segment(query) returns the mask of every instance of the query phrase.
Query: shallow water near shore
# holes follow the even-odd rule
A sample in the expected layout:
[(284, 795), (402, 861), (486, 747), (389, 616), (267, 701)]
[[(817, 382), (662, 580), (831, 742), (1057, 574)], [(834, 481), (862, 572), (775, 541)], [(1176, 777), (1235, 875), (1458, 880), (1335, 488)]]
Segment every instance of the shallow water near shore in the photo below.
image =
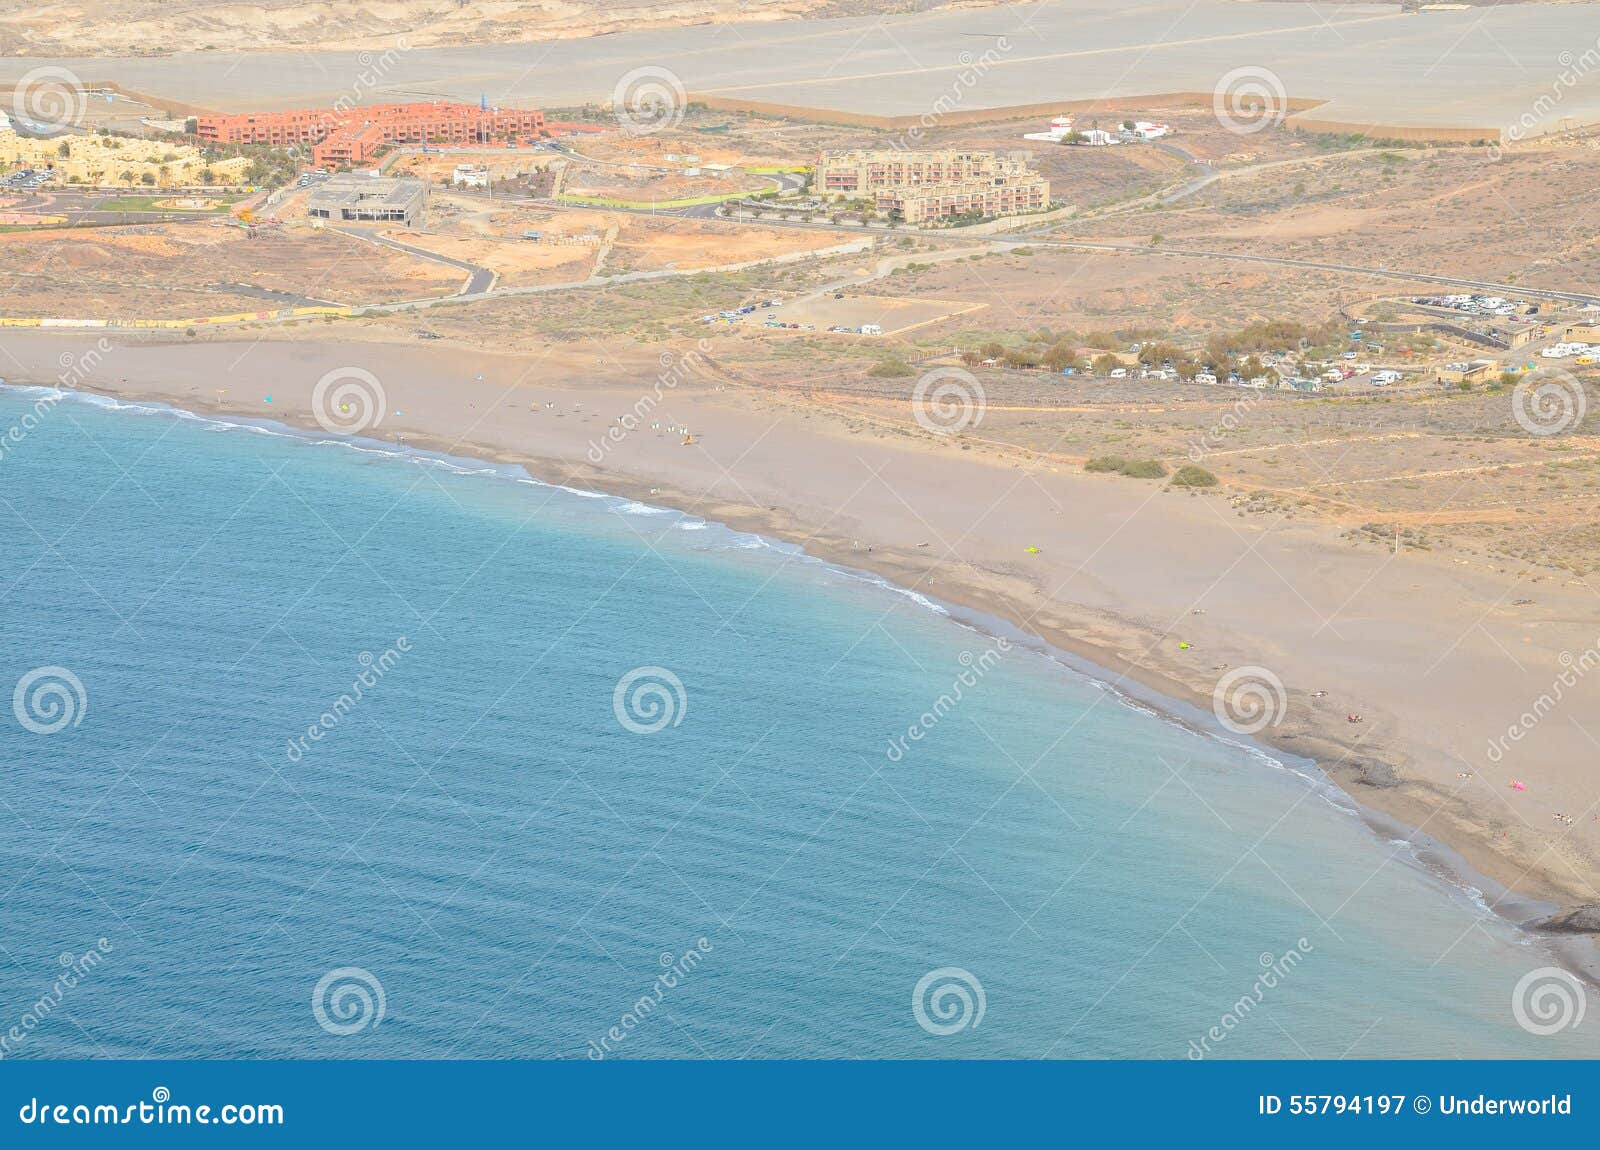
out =
[[(1541, 1037), (1517, 1023), (1514, 989), (1554, 956), (1371, 828), (1319, 778), (1174, 723), (1043, 652), (1001, 642), (925, 599), (689, 515), (528, 481), (518, 470), (73, 395), (44, 411), (0, 456), (5, 686), (40, 668), (65, 668), (83, 688), (63, 729), (39, 734), (5, 714), (0, 785), (0, 1032), (18, 1026), (12, 1057), (1249, 1057), (1592, 1056), (1594, 1021)], [(40, 392), (0, 390), (0, 429), (21, 426)], [(330, 973), (366, 993), (333, 997)]]

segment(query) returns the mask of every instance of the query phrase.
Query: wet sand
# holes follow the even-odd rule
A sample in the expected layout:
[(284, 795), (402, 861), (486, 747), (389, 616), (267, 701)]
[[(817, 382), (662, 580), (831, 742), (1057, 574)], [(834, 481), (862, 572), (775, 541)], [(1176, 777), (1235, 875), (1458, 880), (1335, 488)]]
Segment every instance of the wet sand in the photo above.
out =
[[(312, 386), (331, 369), (358, 365), (381, 381), (388, 411), (366, 434), (419, 447), (520, 463), (543, 480), (617, 493), (799, 544), (810, 553), (998, 618), (1132, 682), (1211, 714), (1218, 680), (1245, 667), (1263, 668), (1284, 685), (1283, 704), (1255, 738), (1315, 762), (1364, 808), (1441, 844), (1441, 854), (1484, 876), (1489, 904), (1519, 923), (1599, 901), (1600, 803), (1600, 676), (1584, 670), (1600, 639), (1600, 602), (1593, 587), (1550, 572), (1502, 573), (1443, 554), (1357, 546), (1316, 522), (1266, 523), (1238, 516), (1219, 492), (1189, 495), (1157, 483), (1091, 475), (995, 450), (963, 450), (945, 440), (877, 430), (788, 398), (698, 375), (669, 387), (642, 426), (607, 446), (606, 431), (652, 387), (663, 366), (650, 352), (606, 368), (640, 383), (585, 385), (593, 358), (573, 352), (533, 362), (447, 348), (277, 339), (172, 345), (144, 342), (112, 347), (77, 388), (204, 411), (235, 413), (312, 427)], [(96, 336), (20, 332), (4, 336), (0, 368), (12, 383), (56, 383), (63, 356), (93, 346)], [(1582, 940), (1568, 948), (1580, 963), (1593, 946)]]

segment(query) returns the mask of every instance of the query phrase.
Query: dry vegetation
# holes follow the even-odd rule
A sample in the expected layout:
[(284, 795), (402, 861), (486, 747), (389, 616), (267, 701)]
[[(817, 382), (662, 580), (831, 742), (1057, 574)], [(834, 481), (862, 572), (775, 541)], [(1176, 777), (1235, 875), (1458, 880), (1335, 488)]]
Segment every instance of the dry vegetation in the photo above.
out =
[(1497, 160), (1484, 148), (1378, 148), (1295, 167), (1278, 167), (1220, 181), (1172, 207), (1073, 227), (1072, 234), (1142, 241), (1159, 232), (1168, 241), (1219, 250), (1252, 251), (1312, 260), (1393, 267), (1558, 288), (1600, 283), (1600, 245), (1592, 207), (1585, 199), (1575, 202), (1571, 190), (1593, 186), (1600, 177), (1600, 139), (1553, 149), (1513, 149)]
[(462, 273), (330, 231), (285, 230), (252, 238), (240, 227), (194, 223), (10, 233), (0, 238), (0, 313), (10, 316), (181, 318), (225, 314), (276, 305), (233, 285), (340, 303), (371, 303), (446, 293), (460, 285)]
[[(1143, 338), (1199, 349), (1210, 337), (1272, 319), (1339, 331), (1342, 312), (1408, 318), (1404, 295), (1441, 289), (1358, 274), (1143, 252), (1100, 252), (1036, 246), (1012, 250), (987, 239), (878, 233), (873, 251), (723, 273), (703, 269), (859, 241), (860, 233), (633, 214), (437, 191), (424, 230), (392, 233), (409, 244), (495, 270), (502, 288), (589, 281), (584, 287), (341, 323), (348, 339), (410, 341), (422, 334), (466, 347), (547, 353), (598, 381), (634, 378), (662, 346), (706, 339), (720, 379), (865, 435), (919, 435), (908, 401), (923, 364), (997, 342), (1011, 349), (1065, 343), (1115, 351)], [(1461, 391), (1423, 384), (1310, 395), (980, 368), (988, 412), (952, 449), (992, 453), (1016, 465), (1080, 468), (1093, 457), (1117, 457), (1133, 466), (1109, 469), (1099, 482), (1160, 484), (1196, 460), (1222, 482), (1209, 494), (1242, 516), (1333, 520), (1356, 547), (1424, 547), (1474, 563), (1534, 562), (1556, 579), (1600, 569), (1600, 395), (1591, 379), (1588, 423), (1553, 438), (1531, 437), (1514, 421), (1511, 388), (1496, 382)], [(1515, 152), (1491, 162), (1481, 148), (1372, 146), (1272, 131), (1241, 140), (1180, 109), (1138, 113), (1179, 125), (1170, 150), (1141, 146), (1095, 149), (1027, 145), (1058, 191), (1085, 211), (1051, 236), (1263, 254), (1580, 290), (1600, 277), (1588, 203), (1571, 192), (1600, 182), (1600, 151), (1584, 144)], [(359, 302), (447, 293), (460, 286), (460, 271), (304, 224), (289, 201), (281, 234), (249, 241), (240, 229), (201, 223), (2, 236), (5, 314), (213, 314), (251, 306), (228, 284)], [(807, 162), (820, 148), (883, 145), (884, 132), (694, 112), (682, 133), (643, 142), (616, 136), (582, 140), (584, 153), (605, 163), (665, 164), (665, 152), (773, 168)], [(1433, 332), (1385, 332), (1386, 364), (1410, 368), (1484, 353)], [(1015, 121), (932, 131), (925, 145), (1017, 150), (1031, 124)], [(760, 312), (740, 327), (701, 324), (699, 317), (767, 298), (785, 299), (784, 320), (814, 323), (815, 331), (764, 329)], [(1208, 160), (1224, 177), (1168, 206), (1149, 206), (1196, 177), (1191, 157)], [(827, 324), (882, 322), (883, 337), (828, 334)], [(594, 164), (589, 185), (622, 191), (617, 169)], [(428, 156), (424, 173), (439, 179), (457, 158)], [(726, 134), (693, 132), (710, 121), (732, 125)], [(258, 329), (270, 338), (296, 338), (296, 328)], [(683, 273), (629, 282), (628, 272)], [(597, 244), (549, 242), (588, 234)]]

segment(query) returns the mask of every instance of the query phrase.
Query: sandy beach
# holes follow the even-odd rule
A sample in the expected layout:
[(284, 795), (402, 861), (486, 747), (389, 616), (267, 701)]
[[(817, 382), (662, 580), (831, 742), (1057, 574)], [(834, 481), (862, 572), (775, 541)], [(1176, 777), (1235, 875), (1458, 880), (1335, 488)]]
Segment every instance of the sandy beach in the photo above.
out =
[[(1530, 901), (1557, 905), (1575, 927), (1594, 925), (1580, 908), (1599, 902), (1600, 790), (1591, 767), (1600, 741), (1600, 676), (1587, 676), (1600, 644), (1600, 612), (1591, 583), (1544, 571), (1467, 566), (1445, 554), (1358, 546), (1311, 519), (1266, 524), (1236, 514), (1219, 491), (1190, 494), (1158, 484), (1087, 474), (1065, 463), (863, 425), (791, 396), (724, 379), (711, 364), (674, 376), (641, 426), (622, 436), (605, 435), (645, 394), (653, 394), (665, 361), (631, 344), (632, 362), (607, 361), (606, 377), (635, 383), (584, 384), (586, 358), (575, 352), (536, 361), (411, 345), (237, 339), (179, 345), (145, 341), (109, 345), (76, 388), (313, 427), (312, 390), (326, 372), (356, 365), (381, 381), (387, 413), (364, 434), (426, 448), (520, 463), (542, 480), (625, 495), (800, 544), (808, 552), (1008, 621), (1125, 679), (1211, 712), (1218, 681), (1242, 668), (1262, 669), (1283, 685), (1283, 703), (1255, 738), (1315, 761), (1362, 806), (1442, 843), (1490, 881), (1487, 898), (1501, 912), (1526, 923)], [(11, 384), (56, 384), (70, 358), (96, 346), (97, 335), (8, 332), (0, 371)]]

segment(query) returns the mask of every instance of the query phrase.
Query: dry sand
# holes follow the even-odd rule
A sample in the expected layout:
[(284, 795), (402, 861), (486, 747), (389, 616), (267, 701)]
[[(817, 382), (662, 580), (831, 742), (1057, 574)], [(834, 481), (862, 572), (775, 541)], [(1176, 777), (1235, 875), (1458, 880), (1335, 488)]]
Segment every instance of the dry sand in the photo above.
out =
[[(1334, 528), (1309, 522), (1271, 524), (1237, 517), (1221, 494), (1187, 495), (1154, 483), (1087, 475), (1064, 464), (878, 431), (873, 425), (716, 378), (714, 365), (665, 394), (644, 425), (602, 453), (590, 447), (651, 388), (662, 367), (649, 349), (607, 367), (639, 382), (623, 386), (582, 384), (588, 354), (568, 348), (561, 359), (495, 358), (451, 348), (277, 341), (118, 345), (84, 385), (92, 390), (311, 425), (311, 385), (330, 368), (361, 365), (382, 380), (390, 413), (372, 434), (422, 447), (523, 462), (535, 476), (635, 497), (802, 544), (810, 553), (877, 573), (941, 599), (1000, 616), (1115, 673), (1207, 710), (1223, 670), (1258, 665), (1279, 676), (1288, 693), (1282, 721), (1258, 737), (1316, 761), (1362, 805), (1447, 844), (1481, 875), (1511, 917), (1526, 917), (1525, 898), (1570, 909), (1599, 901), (1600, 790), (1595, 777), (1600, 677), (1572, 673), (1600, 640), (1600, 613), (1592, 586), (1546, 578), (1534, 588), (1509, 576), (1422, 552), (1383, 553), (1342, 540)], [(0, 341), (0, 363), (12, 382), (55, 382), (62, 353), (91, 345), (94, 337), (15, 332)], [(1577, 680), (1520, 741), (1506, 741), (1507, 730), (1554, 688), (1564, 671)], [(651, 422), (691, 427), (693, 446)], [(1497, 738), (1508, 748), (1498, 763), (1486, 751)]]

